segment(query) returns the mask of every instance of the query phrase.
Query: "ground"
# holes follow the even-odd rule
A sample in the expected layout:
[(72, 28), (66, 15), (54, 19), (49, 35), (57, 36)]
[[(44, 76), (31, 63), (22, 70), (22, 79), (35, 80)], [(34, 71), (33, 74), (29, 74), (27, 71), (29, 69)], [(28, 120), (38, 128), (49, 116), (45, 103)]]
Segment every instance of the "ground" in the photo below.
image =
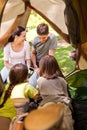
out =
[(58, 41), (58, 47), (66, 47), (71, 45), (65, 41), (66, 40), (61, 39), (59, 40)]

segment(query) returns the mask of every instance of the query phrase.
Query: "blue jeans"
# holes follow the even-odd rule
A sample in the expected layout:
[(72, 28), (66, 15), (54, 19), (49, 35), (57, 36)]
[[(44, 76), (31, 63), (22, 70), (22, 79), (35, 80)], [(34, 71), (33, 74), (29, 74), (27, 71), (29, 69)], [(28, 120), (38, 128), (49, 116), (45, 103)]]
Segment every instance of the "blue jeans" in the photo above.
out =
[(29, 84), (36, 88), (37, 82), (37, 80), (39, 76), (37, 72), (35, 71), (29, 79)]

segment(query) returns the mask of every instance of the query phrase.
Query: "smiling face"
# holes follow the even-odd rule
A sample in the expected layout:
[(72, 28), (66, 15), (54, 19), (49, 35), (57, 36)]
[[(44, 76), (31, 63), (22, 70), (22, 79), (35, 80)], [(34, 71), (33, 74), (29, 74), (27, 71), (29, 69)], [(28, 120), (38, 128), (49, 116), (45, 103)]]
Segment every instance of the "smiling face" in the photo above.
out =
[(21, 32), (21, 35), (19, 36), (21, 40), (25, 40), (26, 38), (26, 31)]
[(41, 43), (45, 43), (46, 42), (48, 38), (48, 34), (44, 35), (38, 35), (39, 39), (40, 39)]
[(17, 36), (15, 38), (18, 43), (23, 42), (26, 40), (26, 31), (22, 31), (24, 32), (21, 32), (20, 36), (15, 35)]

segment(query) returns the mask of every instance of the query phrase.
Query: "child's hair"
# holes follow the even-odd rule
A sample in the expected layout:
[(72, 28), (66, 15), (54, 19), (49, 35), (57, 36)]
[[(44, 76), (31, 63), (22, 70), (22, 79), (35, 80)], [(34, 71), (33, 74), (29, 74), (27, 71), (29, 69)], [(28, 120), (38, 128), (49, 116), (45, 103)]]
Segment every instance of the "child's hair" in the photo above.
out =
[(25, 81), (28, 75), (28, 70), (27, 66), (21, 63), (14, 65), (11, 69), (9, 75), (10, 83), (8, 88), (5, 94), (3, 103), (0, 105), (0, 107), (4, 107), (3, 106), (6, 101), (10, 96), (13, 88), (14, 88), (16, 84), (21, 83)]
[(58, 78), (56, 77), (60, 76), (63, 77), (63, 75), (61, 71), (57, 62), (57, 61), (54, 56), (49, 55), (45, 55), (47, 56), (42, 57), (39, 64), (40, 72), (40, 76), (42, 76), (48, 79)]
[(13, 34), (8, 38), (8, 40), (4, 46), (6, 46), (9, 42), (13, 42), (15, 38), (16, 34), (18, 36), (20, 36), (23, 31), (25, 31), (25, 28), (21, 26), (18, 26), (15, 32), (11, 33)]
[(49, 28), (47, 24), (43, 23), (42, 23), (38, 25), (37, 28), (37, 34), (40, 35), (45, 35), (49, 33)]
[(24, 82), (24, 81), (28, 75), (28, 70), (27, 66), (21, 63), (19, 63), (15, 65), (11, 68), (9, 75), (10, 83), (13, 85), (15, 85), (19, 83)]

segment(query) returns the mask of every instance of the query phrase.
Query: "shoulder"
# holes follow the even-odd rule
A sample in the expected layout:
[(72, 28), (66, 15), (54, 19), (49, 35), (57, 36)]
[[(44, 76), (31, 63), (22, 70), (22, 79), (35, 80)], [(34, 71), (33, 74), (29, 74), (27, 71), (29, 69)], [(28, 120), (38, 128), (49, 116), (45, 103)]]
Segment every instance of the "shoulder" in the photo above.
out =
[(24, 41), (24, 48), (28, 49), (30, 46), (29, 42), (28, 41)]
[(8, 48), (11, 47), (11, 43), (9, 43), (3, 48), (6, 49)]
[(49, 36), (51, 39), (56, 38), (55, 34), (53, 33), (49, 33)]
[(18, 85), (25, 87), (29, 87), (30, 86), (28, 82), (25, 82)]
[(34, 87), (27, 82), (26, 83), (22, 83), (23, 87), (28, 91), (28, 90), (35, 89)]
[(37, 81), (37, 83), (47, 82), (46, 81), (47, 79), (43, 77), (39, 77)]
[(25, 92), (25, 93), (29, 92), (36, 95), (37, 93), (38, 95), (38, 90), (28, 83), (25, 84), (25, 90), (24, 88)]
[(66, 80), (64, 78), (60, 77), (58, 77), (58, 80), (62, 81), (60, 82), (63, 83), (67, 84)]
[(37, 79), (40, 80), (42, 79), (45, 80), (45, 78), (41, 76)]
[(53, 49), (57, 47), (57, 38), (55, 34), (53, 33), (49, 33), (49, 41), (51, 41), (51, 46)]
[(40, 42), (40, 40), (37, 35), (34, 39), (32, 44), (35, 45), (39, 42)]
[(14, 91), (16, 87), (17, 88), (19, 89), (20, 87), (20, 91), (28, 91), (30, 88), (30, 86), (28, 82), (23, 82), (25, 83), (21, 83), (16, 85), (15, 86), (13, 89)]
[(27, 46), (25, 45), (29, 46), (29, 42), (28, 41), (24, 41), (24, 45)]

